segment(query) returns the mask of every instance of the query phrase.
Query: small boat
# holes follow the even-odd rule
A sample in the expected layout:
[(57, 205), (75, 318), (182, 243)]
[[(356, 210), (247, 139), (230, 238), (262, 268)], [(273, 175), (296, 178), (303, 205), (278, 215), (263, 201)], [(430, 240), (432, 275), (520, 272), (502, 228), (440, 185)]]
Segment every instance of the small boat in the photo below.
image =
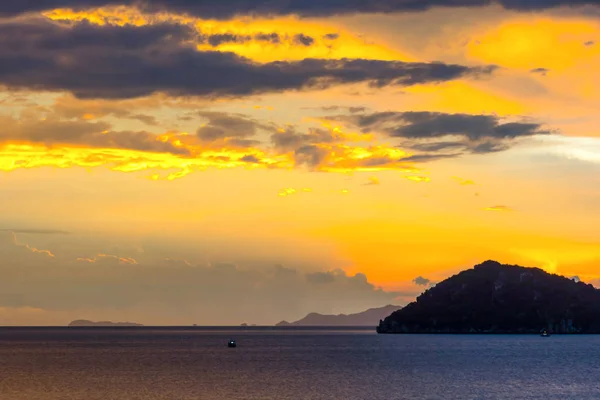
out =
[(228, 343), (228, 347), (231, 348), (235, 348), (237, 346), (235, 340), (230, 340)]
[(548, 337), (551, 335), (545, 330), (543, 331), (542, 332), (540, 336), (543, 337)]

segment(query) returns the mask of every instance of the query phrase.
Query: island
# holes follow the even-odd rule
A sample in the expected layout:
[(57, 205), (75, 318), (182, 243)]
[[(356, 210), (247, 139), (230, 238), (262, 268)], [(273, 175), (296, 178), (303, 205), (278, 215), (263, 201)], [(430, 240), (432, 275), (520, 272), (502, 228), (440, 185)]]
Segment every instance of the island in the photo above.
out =
[(590, 284), (566, 277), (548, 273), (538, 268), (529, 268), (513, 265), (504, 265), (494, 261), (486, 261), (447, 279), (428, 289), (413, 302), (380, 321), (377, 332), (382, 334), (397, 333), (539, 333), (544, 330), (553, 333), (600, 333), (600, 291)]
[(68, 327), (140, 327), (144, 325), (136, 323), (128, 322), (117, 322), (105, 321), (95, 322), (87, 320), (76, 320), (69, 323)]
[(282, 321), (275, 325), (279, 327), (294, 326), (358, 326), (368, 326), (375, 327), (378, 321), (393, 312), (401, 308), (400, 306), (390, 305), (378, 308), (372, 308), (362, 312), (353, 314), (348, 314), (330, 315), (315, 313), (311, 313), (299, 320), (294, 322)]

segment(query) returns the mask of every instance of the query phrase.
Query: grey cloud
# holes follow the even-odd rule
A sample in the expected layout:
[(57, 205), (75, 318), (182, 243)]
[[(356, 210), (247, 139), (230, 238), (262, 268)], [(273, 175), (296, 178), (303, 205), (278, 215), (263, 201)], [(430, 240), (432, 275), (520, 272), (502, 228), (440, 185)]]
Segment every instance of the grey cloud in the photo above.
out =
[(506, 143), (490, 141), (485, 141), (472, 147), (471, 149), (473, 153), (490, 153), (504, 151), (509, 149), (511, 147)]
[(411, 149), (428, 152), (437, 152), (442, 150), (455, 149), (465, 149), (465, 144), (461, 142), (445, 141), (429, 143), (417, 143), (410, 145)]
[(327, 40), (334, 40), (338, 39), (340, 35), (337, 33), (330, 33), (323, 36), (323, 38)]
[[(270, 1), (258, 0), (183, 0), (31, 0), (26, 2), (22, 1), (5, 1), (0, 4), (0, 14), (9, 15), (66, 7), (78, 9), (111, 5), (136, 5), (144, 10), (152, 12), (167, 11), (185, 13), (206, 18), (228, 19), (237, 16), (245, 15), (254, 16), (267, 16), (295, 14), (306, 17), (313, 17), (362, 13), (386, 13), (424, 11), (433, 7), (481, 7), (490, 5), (490, 0), (342, 0), (274, 0)], [(540, 10), (564, 6), (600, 5), (599, 0), (497, 0), (496, 3), (508, 9), (523, 11)]]
[(82, 101), (75, 99), (70, 96), (65, 96), (58, 99), (51, 107), (52, 114), (69, 119), (83, 119), (90, 114), (97, 118), (109, 116), (120, 118), (137, 120), (147, 125), (156, 126), (159, 124), (155, 116), (139, 113), (135, 113), (135, 107), (131, 104), (122, 104), (104, 101)]
[(243, 157), (242, 156), (241, 161), (245, 162), (254, 163), (260, 163), (260, 160), (254, 155), (247, 155)]
[(412, 280), (416, 285), (423, 286), (427, 286), (431, 284), (432, 283), (431, 280), (428, 279), (421, 276), (420, 276)]
[(297, 132), (292, 128), (287, 128), (284, 132), (280, 132), (274, 133), (271, 137), (271, 139), (276, 148), (284, 150), (290, 150), (295, 148), (308, 142), (306, 135)]
[(327, 150), (314, 145), (306, 145), (296, 149), (294, 153), (294, 157), (296, 165), (306, 165), (310, 167), (315, 167), (321, 164), (325, 158), (327, 154)]
[(349, 106), (351, 107), (333, 105), (332, 106), (314, 107), (304, 107), (304, 109), (314, 109), (327, 112), (346, 110), (352, 114), (365, 112), (368, 108), (361, 106)]
[(204, 141), (210, 142), (222, 139), (233, 138), (241, 139), (254, 136), (260, 129), (270, 132), (274, 131), (275, 127), (249, 118), (243, 115), (220, 112), (203, 111), (196, 114), (208, 120), (208, 123), (197, 130), (197, 136)]
[(589, 47), (595, 45), (596, 42), (594, 41), (588, 41), (584, 43), (584, 45)]
[(158, 125), (158, 120), (153, 116), (141, 114), (131, 114), (133, 115), (128, 115), (128, 118), (138, 120), (148, 125), (154, 126)]
[(458, 157), (463, 153), (455, 153), (453, 154), (418, 154), (403, 158), (402, 161), (407, 162), (423, 163)]
[(307, 281), (311, 283), (318, 284), (326, 284), (331, 283), (335, 281), (335, 275), (329, 272), (318, 272), (316, 273), (307, 274), (306, 277)]
[(46, 21), (0, 23), (0, 38), (11, 38), (0, 41), (0, 83), (10, 88), (58, 91), (65, 90), (80, 98), (134, 98), (160, 92), (178, 96), (191, 95), (215, 97), (220, 96), (238, 96), (303, 89), (324, 89), (334, 85), (356, 83), (367, 83), (375, 88), (390, 85), (409, 85), (447, 81), (470, 75), (490, 74), (496, 67), (471, 67), (439, 63), (416, 63), (359, 59), (326, 60), (322, 59), (306, 59), (299, 61), (281, 61), (259, 64), (233, 53), (213, 51), (197, 51), (192, 43), (188, 43), (192, 34), (188, 29), (177, 25), (151, 25), (144, 27), (95, 26), (83, 23), (83, 28), (77, 23), (66, 26)]
[(10, 118), (0, 118), (3, 128), (0, 134), (0, 141), (7, 140), (20, 140), (49, 145), (56, 144), (68, 144), (83, 145), (100, 148), (114, 148), (156, 152), (166, 152), (176, 154), (188, 155), (189, 151), (184, 148), (176, 147), (171, 143), (158, 140), (157, 135), (143, 131), (113, 131), (110, 124), (103, 122), (73, 121), (57, 119), (15, 121)]
[(228, 138), (228, 142), (227, 140), (228, 145), (236, 147), (245, 148), (254, 146), (262, 144), (262, 142), (258, 140), (247, 139), (233, 138)]
[(359, 113), (364, 112), (368, 109), (365, 107), (349, 107), (348, 109), (350, 113)]
[(301, 133), (292, 127), (288, 127), (285, 131), (272, 133), (271, 140), (275, 147), (280, 150), (292, 150), (304, 146), (325, 143), (332, 143), (340, 140), (333, 136), (331, 132), (328, 130), (317, 128), (312, 128), (308, 130), (308, 133)]

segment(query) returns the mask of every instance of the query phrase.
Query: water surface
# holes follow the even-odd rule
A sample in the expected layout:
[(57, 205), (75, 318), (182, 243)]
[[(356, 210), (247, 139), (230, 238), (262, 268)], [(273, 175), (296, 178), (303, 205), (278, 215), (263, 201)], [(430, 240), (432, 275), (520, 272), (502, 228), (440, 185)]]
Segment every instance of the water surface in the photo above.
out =
[[(0, 329), (0, 400), (84, 400), (275, 399), (370, 399), (461, 399), (600, 399), (600, 336), (553, 336), (549, 338), (522, 335), (377, 335), (370, 331), (260, 330), (142, 329)], [(227, 340), (236, 338), (239, 347), (233, 349), (227, 348)]]

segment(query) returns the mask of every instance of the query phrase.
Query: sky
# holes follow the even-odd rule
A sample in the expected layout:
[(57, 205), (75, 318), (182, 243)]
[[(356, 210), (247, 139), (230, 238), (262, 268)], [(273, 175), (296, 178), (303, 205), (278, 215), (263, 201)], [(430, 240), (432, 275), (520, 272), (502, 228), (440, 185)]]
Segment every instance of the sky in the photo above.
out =
[(0, 325), (64, 325), (75, 319), (130, 321), (151, 325), (209, 325), (266, 324), (299, 319), (310, 312), (349, 313), (389, 304), (404, 305), (437, 282), (488, 259), (532, 267), (600, 285), (598, 224), (600, 220), (600, 76), (600, 1), (369, 0), (230, 0), (32, 0), (0, 3)]

